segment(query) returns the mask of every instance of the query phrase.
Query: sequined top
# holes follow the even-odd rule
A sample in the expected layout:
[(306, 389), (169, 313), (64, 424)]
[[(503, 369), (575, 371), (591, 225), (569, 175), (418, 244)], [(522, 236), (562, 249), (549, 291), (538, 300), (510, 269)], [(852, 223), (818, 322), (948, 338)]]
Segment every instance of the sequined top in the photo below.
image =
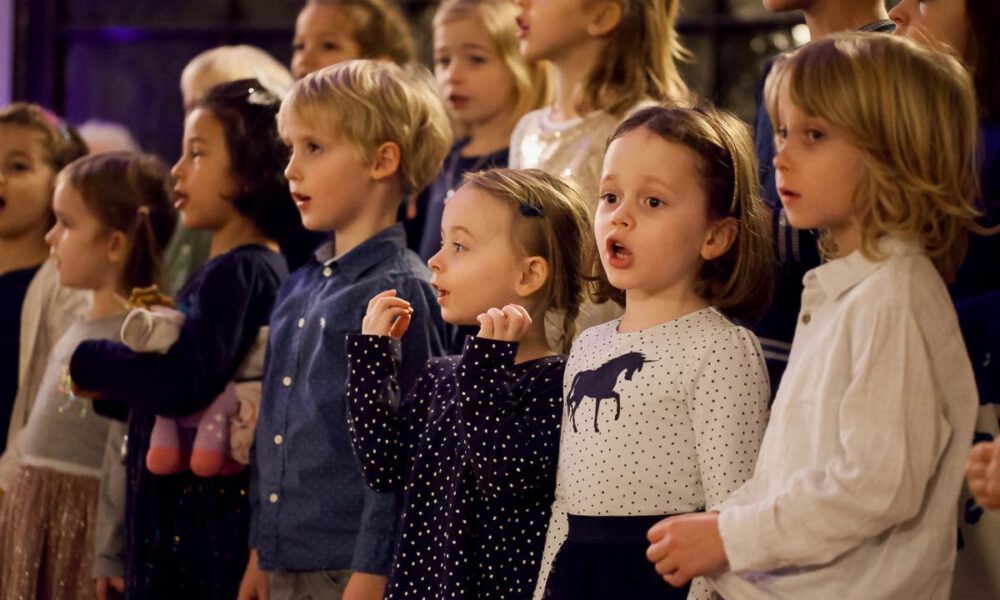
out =
[(509, 163), (510, 168), (536, 168), (564, 178), (577, 185), (584, 197), (592, 206), (596, 207), (600, 177), (607, 139), (621, 121), (640, 109), (654, 105), (652, 101), (647, 100), (638, 103), (626, 111), (623, 116), (616, 116), (604, 111), (594, 111), (585, 116), (561, 122), (552, 122), (550, 107), (529, 112), (519, 120), (511, 136)]
[(125, 315), (121, 314), (94, 320), (80, 320), (73, 324), (54, 346), (36, 399), (23, 435), (24, 463), (46, 466), (64, 472), (99, 477), (109, 420), (92, 411), (91, 400), (72, 395), (68, 367), (71, 355), (82, 341), (94, 339), (114, 339), (118, 337)]

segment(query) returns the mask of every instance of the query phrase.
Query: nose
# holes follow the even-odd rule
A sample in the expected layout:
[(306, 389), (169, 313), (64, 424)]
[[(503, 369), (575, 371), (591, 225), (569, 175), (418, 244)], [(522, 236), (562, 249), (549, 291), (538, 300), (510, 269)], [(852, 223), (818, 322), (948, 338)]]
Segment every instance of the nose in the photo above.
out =
[(46, 233), (44, 237), (45, 241), (50, 247), (55, 245), (56, 235), (56, 231), (59, 225), (56, 222)]
[(316, 69), (316, 60), (315, 53), (307, 44), (303, 49), (294, 55), (292, 61), (292, 70), (294, 78), (299, 79), (310, 73)]
[(611, 221), (612, 225), (628, 229), (634, 224), (631, 206), (631, 204), (623, 199), (621, 199), (615, 207), (611, 215)]
[(888, 13), (889, 18), (895, 23), (897, 29), (896, 29), (895, 33), (900, 34), (904, 34), (904, 33), (909, 21), (907, 13), (907, 8), (908, 0), (903, 0), (891, 9)]
[(286, 179), (290, 182), (299, 180), (299, 173), (296, 158), (296, 153), (293, 151), (283, 172)]
[(786, 171), (789, 167), (789, 160), (788, 151), (789, 145), (787, 140), (776, 140), (776, 152), (774, 157), (772, 163), (776, 170)]
[(176, 180), (180, 180), (183, 176), (184, 172), (183, 165), (185, 158), (183, 154), (171, 168), (170, 173), (172, 177)]
[(441, 261), (440, 256), (443, 248), (442, 248), (429, 258), (427, 263), (432, 272), (436, 274), (441, 271)]

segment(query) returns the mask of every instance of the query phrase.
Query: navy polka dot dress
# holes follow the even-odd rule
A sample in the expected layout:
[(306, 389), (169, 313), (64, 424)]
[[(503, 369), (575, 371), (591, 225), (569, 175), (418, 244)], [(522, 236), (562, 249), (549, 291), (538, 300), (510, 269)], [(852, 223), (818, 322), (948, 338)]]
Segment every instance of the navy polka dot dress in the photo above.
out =
[(386, 598), (457, 599), (529, 599), (538, 573), (553, 496), (562, 408), (562, 380), (566, 358), (557, 356), (514, 364), (518, 344), (470, 337), (461, 356), (432, 359), (407, 396), (400, 402), (396, 377), (400, 356), (400, 343), (390, 337), (354, 335), (348, 337), (349, 374), (348, 391), (350, 433), (366, 480), (376, 491), (398, 491), (404, 494), (404, 508)]

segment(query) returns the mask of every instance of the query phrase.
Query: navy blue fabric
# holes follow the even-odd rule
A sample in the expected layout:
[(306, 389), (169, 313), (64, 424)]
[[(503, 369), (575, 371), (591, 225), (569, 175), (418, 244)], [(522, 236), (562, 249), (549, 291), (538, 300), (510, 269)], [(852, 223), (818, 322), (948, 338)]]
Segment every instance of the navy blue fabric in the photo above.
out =
[(23, 302), (27, 289), (41, 265), (37, 265), (32, 267), (0, 274), (0, 449), (5, 447), (10, 420), (18, 386), (18, 375), (20, 356), (20, 339), (22, 308)]
[(265, 570), (313, 571), (337, 569), (388, 575), (399, 514), (399, 497), (391, 493), (377, 493), (366, 487), (353, 454), (348, 433), (345, 388), (347, 376), (346, 336), (359, 331), (370, 298), (390, 288), (411, 302), (414, 313), (402, 345), (401, 388), (407, 390), (430, 357), (443, 355), (451, 333), (442, 321), (427, 267), (406, 247), (403, 225), (396, 223), (333, 261), (331, 242), (320, 247), (314, 260), (291, 275), (281, 290), (272, 319), (253, 463), (251, 546), (258, 550), (260, 566)]

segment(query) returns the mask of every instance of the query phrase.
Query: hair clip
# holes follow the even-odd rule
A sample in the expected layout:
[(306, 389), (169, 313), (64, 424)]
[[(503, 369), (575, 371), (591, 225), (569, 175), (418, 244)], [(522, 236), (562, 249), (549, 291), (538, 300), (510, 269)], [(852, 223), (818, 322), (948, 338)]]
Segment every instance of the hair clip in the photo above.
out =
[(544, 217), (544, 213), (541, 207), (537, 207), (525, 201), (522, 201), (519, 206), (521, 214), (527, 217)]
[(278, 103), (279, 101), (278, 97), (265, 88), (261, 87), (249, 87), (247, 91), (247, 102), (254, 105), (271, 106)]
[(49, 124), (55, 128), (63, 139), (67, 142), (71, 142), (73, 141), (66, 122), (60, 117), (47, 109), (43, 108), (41, 110), (43, 115), (49, 123)]

